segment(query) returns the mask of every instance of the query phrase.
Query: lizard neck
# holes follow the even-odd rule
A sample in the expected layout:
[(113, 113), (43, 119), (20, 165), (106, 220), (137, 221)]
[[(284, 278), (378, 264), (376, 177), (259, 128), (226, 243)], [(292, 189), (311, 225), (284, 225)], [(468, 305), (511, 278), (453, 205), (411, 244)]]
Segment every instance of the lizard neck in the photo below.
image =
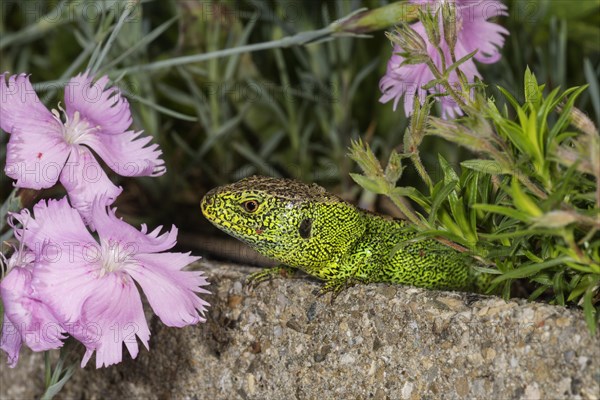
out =
[(367, 223), (362, 212), (350, 204), (339, 201), (334, 202), (307, 202), (279, 214), (279, 242), (276, 246), (270, 245), (259, 246), (257, 250), (288, 265), (299, 268), (312, 275), (325, 279), (334, 275), (340, 261), (350, 252), (366, 231)]

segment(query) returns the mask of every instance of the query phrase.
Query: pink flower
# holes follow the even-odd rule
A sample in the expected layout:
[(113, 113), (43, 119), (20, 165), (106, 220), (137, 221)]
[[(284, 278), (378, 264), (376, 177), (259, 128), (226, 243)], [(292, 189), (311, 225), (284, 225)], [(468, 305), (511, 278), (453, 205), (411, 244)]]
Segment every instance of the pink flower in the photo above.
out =
[(165, 172), (164, 161), (159, 158), (161, 154), (157, 144), (147, 145), (151, 140), (151, 136), (139, 137), (143, 133), (128, 130), (132, 121), (128, 103), (117, 88), (107, 86), (109, 81), (107, 75), (94, 82), (90, 74), (86, 72), (71, 79), (65, 89), (65, 108), (57, 107), (63, 112), (64, 122), (58, 110), (50, 111), (41, 103), (32, 86), (27, 75), (23, 74), (10, 76), (6, 81), (6, 73), (0, 75), (0, 127), (11, 135), (7, 148), (6, 174), (16, 180), (15, 187), (38, 189), (49, 188), (59, 180), (67, 190), (71, 202), (82, 214), (86, 221), (90, 219), (91, 205), (96, 195), (103, 195), (111, 204), (122, 190), (111, 182), (90, 150), (94, 151), (115, 172), (124, 176), (158, 176)]
[(0, 340), (0, 348), (8, 354), (10, 368), (14, 367), (18, 361), (20, 349), (23, 343), (35, 351), (43, 351), (62, 347), (65, 336), (63, 334), (64, 330), (60, 323), (49, 308), (40, 299), (39, 295), (32, 284), (32, 280), (35, 257), (33, 253), (29, 251), (17, 250), (7, 262), (9, 272), (0, 283), (0, 292), (4, 308), (3, 324)]
[(107, 209), (105, 202), (95, 201), (91, 208), (91, 218), (98, 234), (98, 241), (90, 234), (78, 212), (69, 206), (67, 199), (42, 201), (35, 205), (31, 217), (26, 209), (16, 216), (24, 228), (15, 230), (15, 236), (36, 252), (37, 260), (33, 282), (43, 300), (58, 318), (66, 331), (84, 344), (87, 350), (82, 361), (83, 368), (95, 350), (97, 368), (122, 361), (122, 348), (124, 343), (133, 358), (138, 355), (138, 338), (147, 349), (150, 334), (136, 283), (141, 287), (153, 310), (166, 325), (180, 327), (205, 321), (204, 314), (209, 303), (198, 297), (198, 293), (209, 293), (202, 287), (208, 284), (201, 271), (181, 271), (184, 267), (198, 259), (186, 253), (163, 252), (176, 244), (177, 228), (160, 235), (161, 226), (148, 234), (145, 226), (139, 231), (116, 217), (113, 210)]
[[(504, 45), (504, 35), (509, 35), (508, 31), (500, 25), (487, 21), (490, 18), (507, 15), (507, 7), (498, 0), (453, 0), (456, 6), (457, 30), (457, 42), (455, 48), (455, 54), (457, 60), (478, 49), (478, 51), (473, 58), (462, 64), (459, 68), (468, 78), (469, 82), (473, 82), (475, 77), (480, 77), (479, 73), (473, 59), (483, 63), (493, 63), (498, 61), (501, 56), (499, 49)], [(412, 113), (414, 97), (417, 96), (422, 104), (428, 92), (421, 87), (433, 80), (434, 76), (426, 64), (402, 65), (404, 58), (397, 53), (404, 52), (399, 46), (395, 44), (392, 56), (388, 62), (386, 75), (379, 81), (380, 89), (383, 94), (378, 101), (385, 103), (393, 99), (393, 109), (396, 110), (400, 98), (404, 95), (404, 111), (407, 116)], [(416, 22), (410, 26), (423, 38), (427, 45), (427, 52), (438, 69), (442, 70), (442, 61), (434, 46), (429, 42), (422, 22)], [(441, 97), (443, 116), (452, 118), (462, 113), (455, 101), (448, 96)], [(434, 11), (444, 2), (441, 0), (410, 0), (414, 3), (431, 5), (430, 10)], [(450, 64), (450, 50), (442, 35), (440, 46), (443, 52), (448, 67)], [(455, 84), (459, 81), (456, 73), (452, 73), (449, 80), (451, 84)], [(444, 93), (444, 89), (438, 88), (430, 89), (430, 93)], [(442, 22), (440, 17), (440, 32)]]

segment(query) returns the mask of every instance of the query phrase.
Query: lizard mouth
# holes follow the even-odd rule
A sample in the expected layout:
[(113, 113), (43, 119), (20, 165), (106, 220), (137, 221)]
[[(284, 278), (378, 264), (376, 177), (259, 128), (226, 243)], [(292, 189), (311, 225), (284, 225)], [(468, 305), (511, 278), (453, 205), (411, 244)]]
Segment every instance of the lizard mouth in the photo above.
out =
[(205, 195), (200, 203), (202, 213), (208, 221), (218, 228), (226, 233), (239, 239), (249, 244), (252, 244), (257, 241), (264, 240), (263, 234), (266, 228), (262, 225), (247, 221), (233, 210), (227, 207), (227, 202), (220, 198), (219, 192), (212, 190)]

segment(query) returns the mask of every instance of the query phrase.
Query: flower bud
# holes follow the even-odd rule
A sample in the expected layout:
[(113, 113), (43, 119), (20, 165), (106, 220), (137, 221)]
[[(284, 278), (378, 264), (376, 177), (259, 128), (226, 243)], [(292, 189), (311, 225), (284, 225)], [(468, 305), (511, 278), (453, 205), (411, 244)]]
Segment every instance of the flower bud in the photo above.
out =
[(458, 24), (456, 10), (456, 6), (454, 2), (444, 2), (442, 5), (442, 16), (443, 22), (444, 38), (450, 50), (450, 54), (454, 55), (457, 40)]
[(334, 29), (335, 33), (343, 32), (348, 33), (361, 34), (384, 29), (402, 22), (411, 22), (417, 19), (419, 6), (405, 2), (399, 1), (388, 5), (371, 10), (362, 10), (352, 14), (336, 23)]
[(417, 32), (411, 27), (405, 24), (404, 24), (396, 28), (395, 32), (392, 33), (386, 32), (386, 35), (391, 42), (399, 46), (403, 51), (399, 54), (405, 59), (404, 64), (417, 64), (426, 62), (430, 59), (425, 41), (418, 32)]
[(419, 10), (419, 19), (423, 25), (428, 38), (429, 42), (435, 46), (438, 46), (440, 43), (440, 38), (439, 11), (437, 11), (433, 14), (429, 11)]

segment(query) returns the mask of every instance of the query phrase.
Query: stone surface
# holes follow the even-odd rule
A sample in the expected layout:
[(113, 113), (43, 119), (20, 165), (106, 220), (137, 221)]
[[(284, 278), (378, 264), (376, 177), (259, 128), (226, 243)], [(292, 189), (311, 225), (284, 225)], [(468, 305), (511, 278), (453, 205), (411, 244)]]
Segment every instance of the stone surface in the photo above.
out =
[[(211, 279), (210, 310), (206, 324), (181, 329), (167, 328), (154, 316), (150, 323), (152, 334), (149, 352), (142, 349), (136, 360), (128, 359), (114, 367), (96, 371), (91, 364), (77, 373), (61, 393), (60, 398), (95, 399), (121, 398), (236, 399), (484, 399), (496, 398), (511, 399), (596, 399), (600, 397), (600, 338), (591, 338), (580, 311), (520, 300), (506, 302), (498, 298), (450, 292), (431, 291), (392, 285), (357, 286), (344, 291), (331, 306), (329, 296), (315, 298), (319, 283), (307, 278), (271, 281), (251, 290), (243, 286), (245, 276), (256, 269), (205, 262), (200, 265)], [(8, 369), (4, 354), (0, 359), (0, 399), (38, 398), (41, 392), (42, 376), (40, 355), (24, 352), (17, 368)]]

